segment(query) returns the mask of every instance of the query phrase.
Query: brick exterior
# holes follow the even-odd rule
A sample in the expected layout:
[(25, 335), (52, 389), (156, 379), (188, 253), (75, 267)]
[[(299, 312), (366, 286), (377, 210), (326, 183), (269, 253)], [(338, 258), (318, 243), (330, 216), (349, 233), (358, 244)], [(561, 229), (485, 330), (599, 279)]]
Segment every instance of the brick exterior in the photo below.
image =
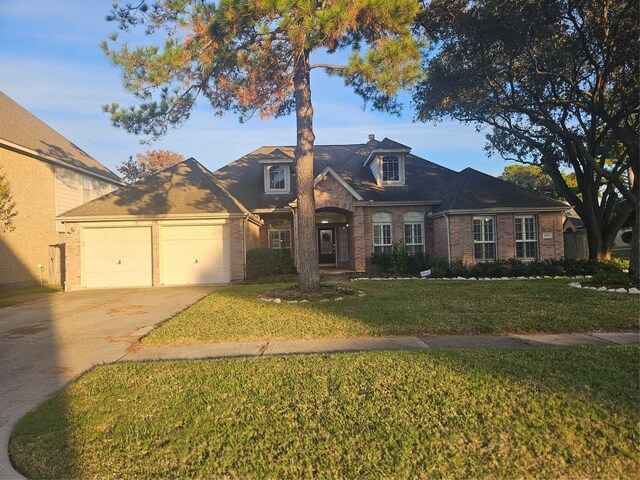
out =
[(434, 247), (433, 242), (433, 233), (429, 228), (431, 224), (428, 222), (427, 215), (433, 208), (429, 206), (413, 206), (391, 207), (382, 207), (355, 207), (362, 211), (362, 224), (363, 240), (361, 248), (364, 255), (365, 265), (373, 253), (373, 229), (372, 214), (379, 212), (384, 212), (392, 214), (392, 242), (404, 242), (404, 214), (410, 212), (421, 212), (423, 215), (424, 241), (425, 243), (424, 247), (426, 252), (433, 251)]
[(431, 220), (431, 225), (433, 250), (432, 251), (433, 255), (443, 258), (448, 258), (449, 253), (448, 248), (447, 221), (445, 217), (441, 216)]
[[(248, 247), (259, 245), (259, 226), (239, 218), (233, 218), (228, 220), (225, 226), (227, 230), (228, 244), (230, 250), (230, 266), (231, 280), (235, 281), (244, 279), (245, 263), (245, 254), (243, 246), (246, 239)], [(66, 246), (66, 288), (70, 291), (82, 289), (82, 281), (81, 228), (83, 224), (75, 223), (66, 223), (67, 231), (65, 236)], [(161, 286), (160, 261), (160, 220), (150, 221), (144, 221), (118, 222), (112, 225), (115, 229), (119, 226), (151, 226), (152, 276), (153, 286)], [(105, 222), (104, 226), (109, 226)]]
[[(545, 212), (537, 214), (538, 222), (538, 234), (539, 260), (562, 258), (564, 249), (562, 230), (562, 212)], [(475, 264), (473, 241), (473, 215), (449, 215), (451, 247), (451, 259), (460, 259), (468, 264)], [(505, 260), (516, 257), (515, 238), (515, 217), (518, 213), (495, 214), (497, 229), (497, 258)], [(441, 226), (437, 227), (439, 237), (443, 237), (442, 228), (446, 235), (446, 222), (440, 217), (433, 220)], [(545, 232), (552, 234), (552, 238), (547, 239), (543, 238)], [(438, 247), (437, 251), (445, 250)]]
[[(0, 171), (10, 183), (10, 189), (18, 214), (13, 219), (15, 230), (11, 232), (0, 233), (0, 285), (14, 286), (37, 283), (41, 277), (46, 281), (48, 277), (48, 266), (49, 260), (48, 245), (59, 243), (59, 237), (55, 227), (55, 175), (53, 166), (42, 161), (4, 149), (0, 149)], [(43, 265), (44, 271), (38, 269), (38, 264)]]

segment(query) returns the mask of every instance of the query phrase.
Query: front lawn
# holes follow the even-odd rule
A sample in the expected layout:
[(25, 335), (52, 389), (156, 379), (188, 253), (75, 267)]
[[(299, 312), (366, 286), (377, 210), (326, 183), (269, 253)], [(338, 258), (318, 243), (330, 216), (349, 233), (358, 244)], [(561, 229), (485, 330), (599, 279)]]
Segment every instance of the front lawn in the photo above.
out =
[(38, 299), (52, 293), (61, 292), (62, 288), (58, 286), (41, 286), (39, 285), (31, 287), (12, 289), (0, 290), (0, 308), (2, 308)]
[(490, 351), (395, 352), (195, 361), (116, 364), (98, 367), (24, 417), (14, 429), (9, 451), (16, 467), (30, 478), (473, 478), (636, 478), (640, 470), (639, 353), (638, 347), (543, 349)]
[(236, 285), (217, 291), (170, 320), (142, 340), (144, 344), (241, 341), (255, 341), (273, 339), (429, 334), (473, 334), (529, 332), (570, 332), (608, 330), (633, 330), (639, 327), (640, 296), (593, 291), (566, 287), (570, 280), (498, 281), (408, 281), (358, 281), (350, 285), (365, 292), (367, 296), (323, 303), (275, 304), (261, 301), (256, 297), (263, 292), (284, 287), (280, 285)]

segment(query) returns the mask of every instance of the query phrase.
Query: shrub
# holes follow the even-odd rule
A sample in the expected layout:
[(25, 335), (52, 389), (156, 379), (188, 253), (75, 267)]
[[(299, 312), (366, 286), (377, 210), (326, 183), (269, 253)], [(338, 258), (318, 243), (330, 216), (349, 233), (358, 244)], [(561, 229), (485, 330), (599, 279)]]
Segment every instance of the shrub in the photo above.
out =
[(253, 280), (278, 275), (282, 275), (295, 273), (295, 265), (289, 249), (278, 250), (265, 248), (261, 248), (247, 251), (246, 266), (246, 279)]
[(631, 283), (631, 278), (628, 274), (619, 269), (611, 269), (603, 268), (605, 269), (600, 269), (594, 273), (592, 278), (592, 282), (598, 284), (621, 285), (627, 285)]
[(404, 274), (409, 273), (409, 267), (411, 260), (411, 256), (408, 251), (404, 243), (400, 242), (394, 242), (392, 247), (391, 260), (392, 269), (394, 273), (399, 274)]

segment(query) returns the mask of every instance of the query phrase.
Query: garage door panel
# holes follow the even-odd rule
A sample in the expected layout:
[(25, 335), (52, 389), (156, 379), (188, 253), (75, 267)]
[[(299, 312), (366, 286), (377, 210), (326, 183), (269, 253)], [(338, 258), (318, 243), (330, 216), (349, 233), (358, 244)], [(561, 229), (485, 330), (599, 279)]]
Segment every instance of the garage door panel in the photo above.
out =
[(167, 226), (161, 228), (161, 271), (162, 283), (169, 285), (207, 283), (226, 283), (230, 281), (230, 263), (228, 246), (227, 227), (220, 225), (206, 225), (204, 226)]
[(83, 285), (88, 287), (152, 286), (151, 240), (151, 227), (106, 227), (85, 229), (83, 233)]

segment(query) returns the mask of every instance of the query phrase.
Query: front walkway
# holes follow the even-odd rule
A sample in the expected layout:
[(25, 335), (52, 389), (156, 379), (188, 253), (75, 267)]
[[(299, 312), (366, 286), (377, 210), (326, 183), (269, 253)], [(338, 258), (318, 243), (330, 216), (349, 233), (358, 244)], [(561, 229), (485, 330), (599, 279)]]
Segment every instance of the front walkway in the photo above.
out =
[(255, 357), (267, 355), (282, 355), (400, 350), (478, 349), (534, 348), (553, 347), (582, 346), (640, 345), (640, 334), (636, 332), (591, 332), (590, 333), (544, 334), (475, 335), (425, 336), (372, 337), (352, 338), (297, 340), (283, 340), (229, 343), (149, 346), (138, 347), (120, 359), (120, 361), (196, 359), (232, 357)]

